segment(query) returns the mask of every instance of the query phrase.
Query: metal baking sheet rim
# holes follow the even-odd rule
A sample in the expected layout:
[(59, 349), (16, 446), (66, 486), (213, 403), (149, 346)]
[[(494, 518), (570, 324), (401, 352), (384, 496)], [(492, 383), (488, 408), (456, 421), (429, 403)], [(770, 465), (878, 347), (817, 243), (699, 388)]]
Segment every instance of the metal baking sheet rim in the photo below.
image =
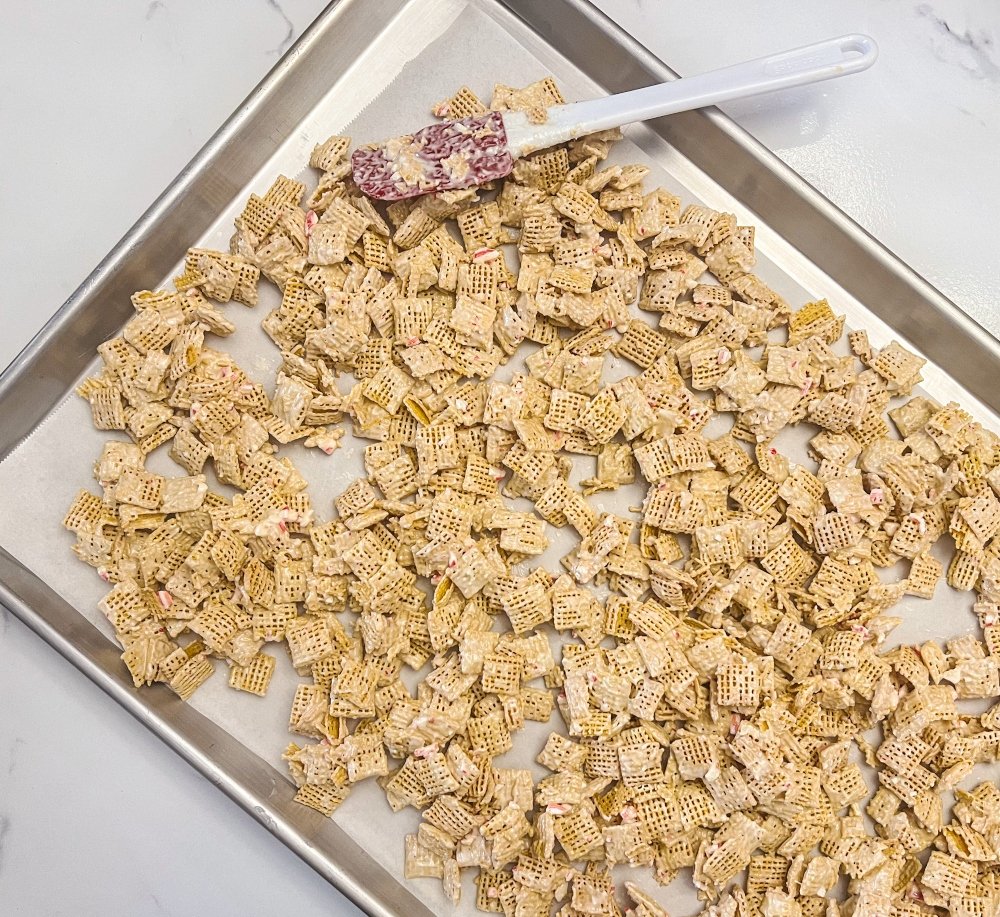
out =
[[(285, 103), (308, 65), (333, 64), (326, 72), (337, 77), (399, 11), (423, 0), (337, 0), (330, 5), (0, 377), (0, 459), (12, 450), (64, 396), (99, 342), (115, 333), (127, 316), (128, 294), (115, 296), (116, 288), (134, 290), (133, 271), (165, 273), (187, 246), (170, 231), (177, 208), (192, 210), (191, 220), (184, 220), (184, 239), (199, 231), (197, 215), (207, 220), (269, 154), (267, 145), (280, 143), (284, 134), (274, 130), (272, 116), (280, 112), (288, 129), (294, 127), (296, 108)], [(721, 112), (705, 109), (661, 119), (653, 128), (831, 276), (935, 362), (954, 368), (956, 380), (993, 409), (1000, 410), (1000, 393), (992, 383), (1000, 367), (1000, 343)], [(69, 661), (363, 910), (379, 917), (403, 913), (428, 915), (432, 912), (370, 857), (334, 822), (292, 802), (292, 788), (281, 774), (161, 686), (139, 694), (121, 674), (118, 651), (110, 641), (34, 574), (0, 546), (0, 601)], [(585, 0), (475, 0), (507, 9), (552, 47), (613, 92), (675, 77), (673, 72)], [(156, 264), (129, 265), (137, 253), (159, 259)]]

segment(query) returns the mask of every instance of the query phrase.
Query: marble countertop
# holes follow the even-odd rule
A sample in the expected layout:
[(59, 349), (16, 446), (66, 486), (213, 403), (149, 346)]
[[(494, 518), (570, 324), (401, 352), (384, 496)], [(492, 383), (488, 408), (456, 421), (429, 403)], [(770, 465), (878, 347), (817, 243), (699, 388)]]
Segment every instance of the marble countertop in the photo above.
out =
[[(0, 32), (0, 214), (0, 329), (0, 368), (8, 363), (326, 4), (318, 0), (117, 0), (23, 4)], [(843, 80), (726, 106), (729, 114), (993, 333), (1000, 334), (1000, 312), (995, 291), (1000, 272), (995, 223), (1000, 201), (1000, 8), (989, 0), (862, 0), (692, 4), (675, 0), (598, 0), (597, 5), (683, 75), (849, 31), (869, 32), (881, 45), (875, 80)], [(104, 915), (270, 914), (293, 909), (299, 917), (357, 910), (16, 620), (0, 608), (0, 910), (6, 915)]]

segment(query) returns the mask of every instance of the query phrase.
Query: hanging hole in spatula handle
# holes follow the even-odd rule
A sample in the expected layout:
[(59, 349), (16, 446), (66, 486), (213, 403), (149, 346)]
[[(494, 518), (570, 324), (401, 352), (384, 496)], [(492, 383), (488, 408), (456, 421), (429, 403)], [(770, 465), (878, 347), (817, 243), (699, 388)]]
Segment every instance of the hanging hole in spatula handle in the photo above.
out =
[(864, 71), (874, 63), (878, 55), (877, 45), (871, 37), (860, 33), (853, 33), (773, 55), (761, 61), (763, 72), (770, 76), (792, 76), (798, 74), (816, 79), (817, 71), (830, 70), (831, 77)]

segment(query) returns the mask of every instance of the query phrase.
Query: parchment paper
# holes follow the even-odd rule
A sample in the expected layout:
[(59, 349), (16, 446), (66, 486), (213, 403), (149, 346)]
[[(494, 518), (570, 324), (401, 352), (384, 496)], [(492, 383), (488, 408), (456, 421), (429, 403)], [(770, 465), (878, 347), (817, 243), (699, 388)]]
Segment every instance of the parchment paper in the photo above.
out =
[[(349, 133), (357, 143), (398, 135), (430, 121), (429, 106), (466, 84), (488, 101), (494, 82), (523, 85), (552, 73), (570, 100), (602, 95), (602, 90), (513, 20), (500, 21), (473, 2), (442, 0), (419, 18), (404, 13), (370, 48), (219, 219), (210, 232), (189, 244), (226, 249), (234, 220), (249, 192), (263, 193), (279, 171), (314, 183), (315, 175), (303, 167), (313, 145), (336, 133)], [(0, 543), (111, 637), (112, 630), (96, 607), (108, 588), (90, 568), (76, 561), (69, 550), (75, 538), (59, 524), (79, 488), (99, 490), (90, 470), (109, 434), (93, 430), (87, 403), (71, 394), (0, 466), (0, 488), (10, 509), (0, 515)], [(852, 327), (867, 327), (874, 343), (883, 344), (892, 337), (890, 330), (720, 189), (643, 126), (631, 126), (611, 157), (616, 162), (641, 161), (653, 166), (646, 187), (664, 184), (688, 202), (702, 201), (758, 225), (758, 274), (795, 305), (825, 295)], [(228, 689), (223, 662), (216, 662), (216, 675), (193, 696), (192, 705), (228, 730), (240, 742), (283, 772), (280, 752), (296, 737), (287, 732), (288, 711), (298, 681), (282, 648), (264, 647), (278, 657), (278, 668), (266, 699)], [(372, 781), (356, 787), (334, 818), (381, 864), (402, 881), (402, 835), (414, 830), (420, 816), (412, 809), (393, 814)], [(231, 352), (250, 376), (272, 388), (279, 353), (259, 327), (260, 319), (280, 300), (276, 289), (264, 282), (256, 309), (233, 304), (224, 308), (239, 330), (227, 340), (210, 339), (209, 345)], [(363, 470), (362, 455), (365, 444), (346, 433), (342, 448), (331, 457), (296, 445), (281, 447), (306, 476), (318, 515), (330, 519), (333, 498)], [(907, 620), (892, 639), (910, 642), (968, 632), (974, 624), (969, 594), (957, 594), (941, 583), (933, 603), (910, 598), (897, 607)], [(626, 876), (654, 892), (676, 917), (700, 910), (686, 873), (667, 890), (657, 889), (642, 869)], [(552, 725), (532, 724), (516, 736), (516, 748), (497, 762), (502, 766), (540, 769), (532, 762)], [(954, 397), (995, 427), (997, 418), (931, 365), (925, 372), (929, 393), (943, 402)], [(637, 485), (591, 498), (595, 506), (620, 513), (641, 502), (643, 487)], [(440, 913), (454, 912), (434, 879), (411, 883), (413, 890)], [(576, 539), (549, 526), (553, 546), (541, 561), (551, 571)], [(785, 432), (779, 445), (790, 457), (802, 459), (806, 430)], [(182, 474), (160, 449), (147, 464), (162, 474)], [(474, 888), (468, 878), (459, 914), (474, 913)], [(636, 370), (611, 359), (604, 381)], [(593, 459), (577, 459), (574, 478), (593, 475)], [(510, 376), (530, 351), (526, 345), (499, 375)], [(149, 277), (149, 289), (168, 283), (170, 278)]]

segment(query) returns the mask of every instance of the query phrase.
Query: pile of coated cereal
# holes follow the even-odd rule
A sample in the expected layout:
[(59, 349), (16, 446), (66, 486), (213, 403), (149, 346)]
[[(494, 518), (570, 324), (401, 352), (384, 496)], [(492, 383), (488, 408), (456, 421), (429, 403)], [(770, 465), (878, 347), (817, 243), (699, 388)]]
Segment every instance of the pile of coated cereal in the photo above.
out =
[[(754, 274), (754, 228), (645, 184), (646, 166), (604, 164), (617, 132), (606, 132), (524, 158), (504, 183), (376, 207), (350, 181), (349, 138), (334, 136), (314, 150), (315, 189), (283, 176), (245, 205), (228, 253), (192, 248), (173, 291), (139, 291), (123, 333), (100, 347), (104, 368), (80, 386), (98, 429), (126, 433), (107, 443), (94, 469), (102, 492), (79, 494), (64, 523), (77, 535), (76, 554), (113, 586), (102, 602), (136, 686), (162, 681), (186, 700), (222, 660), (234, 689), (264, 694), (283, 642), (300, 677), (288, 728), (302, 738), (284, 752), (301, 802), (329, 816), (359, 780), (376, 777), (393, 809), (421, 809), (420, 830), (405, 838), (406, 877), (437, 877), (457, 903), (463, 870), (477, 875), (477, 906), (512, 917), (622, 914), (610, 873), (616, 863), (649, 869), (662, 884), (688, 869), (710, 917), (987, 917), (1000, 913), (1000, 790), (993, 780), (960, 790), (976, 765), (999, 758), (1000, 683), (1000, 440), (958, 406), (910, 396), (924, 361), (894, 342), (876, 351), (860, 329), (842, 346), (843, 322), (824, 300), (793, 308)], [(981, 635), (883, 650), (901, 596), (932, 598), (942, 576), (952, 588), (974, 592)], [(282, 354), (276, 380), (264, 387), (211, 344), (235, 330), (217, 304), (255, 305), (261, 273), (283, 292), (262, 325)], [(332, 522), (313, 511), (304, 478), (279, 447), (296, 442), (334, 453), (346, 426), (363, 441), (365, 472), (337, 497)], [(553, 730), (536, 757), (547, 777), (500, 764), (526, 720), (549, 722)], [(521, 90), (498, 87), (491, 107), (533, 111), (563, 99), (550, 79)], [(585, 497), (641, 481), (648, 485), (642, 507), (602, 513)], [(809, 428), (808, 465), (791, 462), (774, 441), (796, 423)], [(553, 527), (576, 533), (558, 571), (537, 566)], [(434, 113), (461, 118), (487, 110), (465, 87)], [(145, 469), (146, 456), (164, 444), (184, 475), (167, 478)], [(627, 881), (631, 913), (663, 917), (665, 908)], [(227, 494), (211, 491), (204, 470), (208, 461)], [(573, 470), (590, 461), (593, 475), (581, 482)], [(520, 370), (495, 376), (516, 354)]]

